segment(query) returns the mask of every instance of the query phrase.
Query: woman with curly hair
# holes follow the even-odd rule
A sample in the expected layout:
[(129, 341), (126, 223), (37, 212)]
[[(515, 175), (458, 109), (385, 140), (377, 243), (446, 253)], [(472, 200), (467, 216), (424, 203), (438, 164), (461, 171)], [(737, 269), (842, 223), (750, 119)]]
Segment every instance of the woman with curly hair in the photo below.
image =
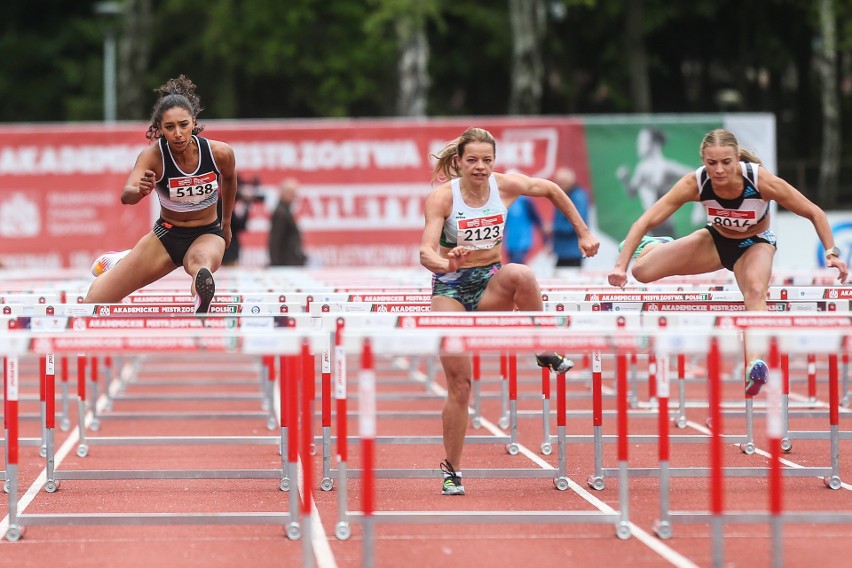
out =
[[(195, 86), (186, 76), (180, 75), (155, 90), (159, 96), (154, 108), (146, 137), (152, 142), (141, 151), (121, 193), (121, 202), (126, 205), (136, 205), (155, 190), (160, 203), (160, 217), (155, 223), (152, 231), (141, 238), (131, 250), (103, 255), (93, 264), (92, 271), (96, 277), (84, 301), (88, 303), (116, 303), (131, 293), (162, 278), (180, 266), (193, 278), (191, 289), (195, 302), (195, 313), (206, 313), (215, 294), (215, 284), (212, 273), (220, 267), (225, 250), (232, 238), (231, 221), (237, 187), (234, 151), (227, 143), (198, 136), (204, 127), (196, 122), (202, 107)], [(221, 212), (216, 208), (221, 200)]]

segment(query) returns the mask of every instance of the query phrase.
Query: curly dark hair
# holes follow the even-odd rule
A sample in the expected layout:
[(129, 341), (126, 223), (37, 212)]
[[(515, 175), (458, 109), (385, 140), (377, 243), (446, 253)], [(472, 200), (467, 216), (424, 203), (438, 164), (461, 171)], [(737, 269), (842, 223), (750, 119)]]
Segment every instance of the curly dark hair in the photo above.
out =
[[(192, 117), (196, 118), (203, 108), (199, 97), (195, 92), (196, 86), (186, 75), (182, 74), (176, 78), (171, 79), (161, 86), (154, 90), (159, 96), (157, 101), (154, 105), (151, 117), (151, 123), (146, 134), (147, 139), (154, 140), (161, 138), (160, 126), (163, 114), (171, 108), (178, 107), (186, 109)], [(196, 124), (191, 134), (198, 134), (204, 129), (203, 125)]]

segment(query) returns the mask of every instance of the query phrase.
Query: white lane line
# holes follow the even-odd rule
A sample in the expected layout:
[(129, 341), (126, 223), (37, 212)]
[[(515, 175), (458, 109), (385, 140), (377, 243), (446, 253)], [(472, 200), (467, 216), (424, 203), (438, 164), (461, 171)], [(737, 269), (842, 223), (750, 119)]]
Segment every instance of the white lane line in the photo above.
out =
[[(698, 568), (698, 565), (666, 545), (661, 540), (645, 531), (633, 523), (628, 522), (632, 536), (647, 546), (671, 564), (679, 568)], [(583, 487), (568, 478), (568, 482), (570, 489), (603, 513), (616, 513), (617, 511), (590, 493)], [(543, 469), (556, 471), (556, 469), (522, 444), (517, 443), (521, 453)], [(487, 420), (481, 417), (481, 424), (496, 436), (504, 437), (508, 434)]]
[[(336, 560), (330, 546), (328, 537), (318, 510), (316, 506), (316, 501), (312, 495), (311, 504), (311, 536), (314, 558), (317, 568), (337, 568)], [(303, 498), (305, 494), (304, 475), (301, 458), (297, 464), (298, 472), (298, 479), (297, 483), (299, 492)], [(273, 406), (277, 421), (280, 425), (281, 408), (280, 410), (280, 396), (273, 396)], [(280, 392), (279, 377), (276, 380), (275, 393)]]
[[(687, 421), (687, 425), (707, 435), (712, 435), (711, 431), (702, 425), (691, 421)], [(808, 466), (802, 465), (784, 458), (780, 458), (781, 463), (791, 468), (802, 469)], [(771, 459), (771, 454), (765, 450), (755, 447), (755, 454)], [(842, 482), (840, 487), (847, 490), (852, 490), (852, 485)], [(814, 477), (818, 479), (822, 479), (819, 475)], [(731, 445), (738, 447), (739, 443)]]
[[(312, 526), (312, 544), (317, 568), (337, 568), (337, 564), (332, 551), (314, 500), (312, 500), (312, 510), (311, 514)], [(22, 514), (35, 498), (46, 482), (46, 469), (43, 469), (29, 488), (19, 499), (17, 508), (18, 514)], [(54, 468), (58, 468), (62, 461), (72, 450), (79, 440), (79, 430), (75, 427), (66, 440), (56, 452), (54, 458)], [(0, 522), (0, 538), (3, 538), (8, 530), (10, 520), (8, 514)], [(303, 470), (300, 462), (298, 468), (298, 483), (299, 491), (304, 495), (304, 487)], [(120, 382), (115, 378), (110, 385), (110, 395), (115, 395), (121, 388)], [(100, 413), (105, 408), (108, 400), (104, 394), (100, 396), (97, 407)], [(280, 418), (280, 401), (278, 397), (274, 397), (276, 412)], [(85, 416), (86, 426), (90, 424), (92, 417), (91, 412)]]
[[(41, 471), (27, 491), (19, 498), (17, 510), (18, 515), (23, 513), (30, 504), (47, 481), (46, 468)], [(79, 430), (76, 424), (65, 441), (55, 453), (54, 458), (54, 471), (58, 468), (62, 462), (79, 440)], [(131, 364), (127, 363), (110, 382), (109, 391), (110, 397), (116, 396), (123, 386), (118, 376), (133, 373)], [(107, 406), (109, 399), (106, 394), (101, 394), (95, 406), (100, 414)], [(0, 521), (0, 538), (4, 537), (9, 527), (9, 514)], [(93, 415), (90, 411), (84, 418), (84, 424), (89, 427), (93, 419)], [(74, 406), (69, 405), (69, 409)], [(54, 428), (54, 433), (58, 432)]]
[[(47, 480), (46, 473), (46, 469), (43, 468), (33, 483), (19, 499), (17, 509), (17, 514), (22, 514), (35, 498)], [(78, 429), (75, 427), (66, 440), (55, 453), (54, 462), (54, 467), (58, 468), (64, 458), (68, 455), (79, 440), (79, 436)], [(9, 528), (10, 520), (8, 513), (0, 522), (0, 538), (4, 538)]]
[[(314, 499), (312, 499), (311, 518), (311, 538), (314, 554), (314, 558), (317, 568), (337, 568), (337, 564), (326, 533)], [(298, 487), (301, 495), (304, 495), (304, 478), (301, 460), (298, 465)]]
[[(698, 568), (697, 564), (685, 557), (633, 523), (628, 522), (632, 535), (667, 561), (678, 568)], [(568, 479), (569, 488), (603, 513), (615, 513), (615, 510), (569, 478)], [(556, 469), (520, 443), (516, 443), (521, 453), (543, 469), (556, 471)], [(507, 433), (488, 420), (480, 416), (480, 423), (496, 437), (505, 437)], [(446, 396), (447, 392), (444, 388), (432, 383), (431, 390), (436, 393)]]

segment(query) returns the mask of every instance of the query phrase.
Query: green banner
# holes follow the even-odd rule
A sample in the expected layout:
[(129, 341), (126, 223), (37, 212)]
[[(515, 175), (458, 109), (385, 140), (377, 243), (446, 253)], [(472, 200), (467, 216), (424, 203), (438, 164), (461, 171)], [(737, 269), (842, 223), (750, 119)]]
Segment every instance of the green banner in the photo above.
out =
[[(671, 188), (679, 178), (701, 166), (699, 147), (705, 133), (723, 126), (720, 116), (720, 121), (623, 123), (586, 121), (585, 128), (588, 156), (599, 230), (617, 242), (624, 239), (632, 223), (649, 207)], [(705, 221), (700, 205), (696, 202), (694, 208), (691, 204), (684, 207), (649, 234), (681, 237), (704, 225)]]

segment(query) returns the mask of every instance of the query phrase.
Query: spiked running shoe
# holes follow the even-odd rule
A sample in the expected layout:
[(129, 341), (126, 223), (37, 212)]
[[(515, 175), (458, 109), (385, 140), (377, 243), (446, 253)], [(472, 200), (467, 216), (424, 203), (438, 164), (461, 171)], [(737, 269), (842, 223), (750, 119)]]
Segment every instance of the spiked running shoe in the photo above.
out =
[(564, 374), (574, 367), (573, 361), (555, 353), (546, 353), (544, 354), (535, 355), (538, 366), (549, 369), (557, 374)]
[(91, 268), (91, 272), (93, 276), (97, 277), (114, 267), (114, 266), (130, 252), (130, 249), (122, 251), (110, 251), (102, 255), (96, 259)]
[[(637, 259), (646, 246), (653, 243), (666, 243), (675, 240), (671, 237), (665, 236), (649, 236), (643, 236), (637, 248), (632, 257), (633, 259)], [(623, 241), (619, 244), (618, 251), (622, 250), (625, 241)]]
[(206, 268), (201, 268), (197, 273), (194, 280), (196, 293), (195, 298), (195, 313), (207, 313), (215, 294), (215, 284), (212, 273)]
[(746, 394), (750, 396), (756, 396), (760, 391), (762, 386), (766, 384), (768, 376), (768, 368), (764, 360), (756, 359), (749, 364), (746, 374)]
[(464, 495), (465, 493), (464, 487), (461, 480), (461, 473), (457, 473), (449, 461), (445, 459), (440, 464), (440, 468), (444, 476), (442, 488), (442, 495)]

